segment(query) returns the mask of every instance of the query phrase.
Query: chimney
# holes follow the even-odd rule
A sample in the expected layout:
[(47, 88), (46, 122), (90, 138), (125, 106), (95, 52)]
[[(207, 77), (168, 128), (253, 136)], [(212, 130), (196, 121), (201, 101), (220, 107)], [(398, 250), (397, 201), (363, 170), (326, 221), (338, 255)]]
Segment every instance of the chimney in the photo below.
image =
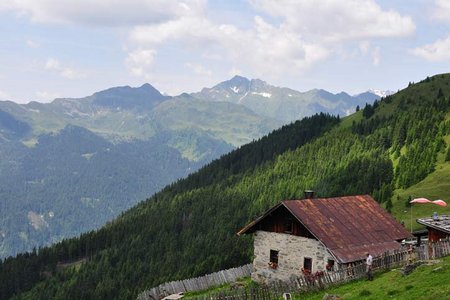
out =
[(314, 196), (314, 191), (312, 190), (305, 190), (304, 193), (304, 199), (312, 199), (316, 196)]

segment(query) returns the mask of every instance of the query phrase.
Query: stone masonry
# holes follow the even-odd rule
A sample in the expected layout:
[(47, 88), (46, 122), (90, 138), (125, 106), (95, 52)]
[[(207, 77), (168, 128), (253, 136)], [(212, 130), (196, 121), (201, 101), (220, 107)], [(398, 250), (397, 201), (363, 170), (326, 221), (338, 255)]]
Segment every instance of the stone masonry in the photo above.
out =
[[(312, 259), (312, 273), (325, 270), (328, 259), (333, 259), (322, 243), (314, 239), (304, 237), (296, 236), (290, 234), (261, 231), (256, 231), (254, 239), (254, 255), (252, 279), (258, 283), (269, 284), (278, 281), (288, 281), (292, 278), (301, 274), (305, 257)], [(270, 260), (270, 250), (279, 251), (278, 256), (278, 264), (276, 268), (272, 268), (269, 264)]]

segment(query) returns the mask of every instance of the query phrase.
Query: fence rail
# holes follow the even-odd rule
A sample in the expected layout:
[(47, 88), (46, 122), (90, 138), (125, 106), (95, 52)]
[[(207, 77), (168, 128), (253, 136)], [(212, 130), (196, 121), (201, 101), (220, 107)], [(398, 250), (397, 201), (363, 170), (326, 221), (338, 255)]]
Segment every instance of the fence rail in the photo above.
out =
[(203, 276), (184, 280), (168, 282), (143, 292), (138, 295), (138, 300), (158, 300), (168, 295), (183, 292), (204, 290), (209, 288), (215, 286), (236, 281), (236, 279), (243, 277), (250, 276), (252, 271), (252, 264), (248, 264), (243, 266), (220, 271)]

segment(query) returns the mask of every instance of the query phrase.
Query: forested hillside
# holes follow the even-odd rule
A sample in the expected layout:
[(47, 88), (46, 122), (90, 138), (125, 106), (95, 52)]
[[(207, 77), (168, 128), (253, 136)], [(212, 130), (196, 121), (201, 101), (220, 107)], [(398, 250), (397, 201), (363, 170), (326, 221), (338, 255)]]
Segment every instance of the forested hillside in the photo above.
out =
[[(237, 147), (248, 143), (293, 120), (321, 111), (334, 112), (346, 115), (348, 111), (354, 111), (357, 105), (379, 97), (372, 93), (352, 97), (345, 93), (335, 95), (322, 90), (301, 93), (290, 89), (273, 87), (260, 80), (250, 80), (240, 76), (217, 85), (221, 93), (216, 93), (214, 88), (208, 92), (192, 94), (183, 94), (173, 97), (163, 95), (149, 83), (136, 88), (127, 86), (110, 88), (83, 98), (59, 98), (50, 103), (31, 102), (23, 105), (8, 101), (0, 101), (0, 259), (8, 256), (60, 241), (100, 227), (123, 211), (135, 205), (140, 200), (161, 190), (166, 185), (195, 171), (200, 167)], [(245, 95), (246, 101), (238, 101)]]
[(0, 258), (31, 250), (35, 247), (51, 244), (102, 226), (143, 199), (162, 189), (166, 185), (186, 176), (212, 160), (242, 144), (249, 142), (279, 127), (281, 123), (260, 117), (246, 107), (231, 103), (216, 103), (195, 99), (189, 96), (171, 97), (163, 96), (148, 83), (138, 88), (124, 87), (111, 88), (80, 99), (57, 99), (49, 104), (33, 102), (23, 105), (0, 100)]
[[(450, 160), (449, 149), (446, 140), (450, 131), (449, 113), (450, 109), (450, 74), (432, 77), (364, 107), (358, 113), (343, 119), (321, 114), (288, 125), (259, 140), (244, 146), (213, 162), (196, 173), (169, 186), (125, 213), (101, 229), (38, 251), (5, 260), (0, 266), (0, 298), (39, 299), (133, 298), (144, 289), (169, 280), (190, 277), (248, 263), (252, 256), (251, 236), (237, 237), (235, 232), (253, 218), (272, 205), (283, 199), (301, 198), (304, 189), (313, 189), (320, 197), (370, 193), (389, 210), (399, 202), (394, 195), (398, 189), (412, 187), (435, 171), (437, 163), (446, 164), (445, 160)], [(66, 263), (79, 261), (71, 266)]]
[[(69, 125), (57, 134), (40, 136), (35, 147), (29, 148), (18, 142), (9, 142), (1, 147), (0, 178), (0, 257), (30, 250), (36, 245), (41, 245), (59, 241), (102, 226), (141, 199), (161, 189), (167, 184), (192, 172), (211, 160), (232, 149), (230, 145), (205, 137), (199, 138), (203, 144), (199, 148), (206, 152), (200, 161), (191, 161), (183, 157), (177, 150), (167, 146), (169, 139), (174, 137), (173, 133), (160, 134), (146, 141), (136, 141), (114, 144), (81, 127)], [(192, 134), (194, 144), (196, 135)]]

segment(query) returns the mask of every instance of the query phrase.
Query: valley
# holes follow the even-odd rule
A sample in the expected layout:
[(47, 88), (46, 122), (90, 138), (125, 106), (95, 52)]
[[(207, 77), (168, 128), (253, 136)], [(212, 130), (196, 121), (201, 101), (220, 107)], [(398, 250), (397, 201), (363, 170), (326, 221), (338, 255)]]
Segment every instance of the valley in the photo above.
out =
[[(370, 194), (399, 220), (405, 220), (408, 213), (405, 196), (414, 191), (426, 197), (433, 197), (440, 192), (434, 186), (438, 177), (447, 169), (447, 160), (449, 127), (448, 114), (449, 108), (450, 74), (443, 74), (427, 78), (395, 94), (366, 105), (353, 115), (343, 118), (322, 114), (312, 116), (282, 127), (213, 161), (189, 176), (165, 187), (159, 192), (125, 212), (112, 222), (98, 230), (84, 233), (80, 237), (66, 240), (35, 253), (18, 255), (16, 259), (8, 259), (2, 263), (2, 296), (11, 291), (22, 294), (18, 298), (70, 295), (75, 298), (105, 298), (113, 295), (117, 298), (135, 297), (141, 291), (163, 282), (196, 276), (249, 263), (252, 256), (252, 237), (238, 237), (234, 234), (242, 226), (282, 199), (297, 199), (307, 189), (312, 189), (322, 197), (361, 194)], [(55, 271), (57, 262), (83, 259), (88, 259), (75, 270)], [(414, 206), (414, 216), (427, 215), (429, 209), (438, 210), (439, 214), (449, 214), (449, 208), (432, 208), (424, 206)], [(6, 274), (12, 275), (21, 284), (15, 285)], [(43, 271), (52, 273), (50, 277), (44, 278), (40, 276)]]
[[(10, 101), (0, 101), (0, 258), (31, 250), (99, 228), (139, 202), (159, 191), (165, 186), (184, 177), (232, 150), (260, 138), (273, 130), (300, 118), (326, 109), (322, 106), (311, 107), (319, 103), (327, 103), (330, 111), (342, 113), (347, 110), (354, 110), (356, 106), (371, 98), (379, 99), (374, 93), (360, 98), (347, 96), (341, 99), (339, 95), (317, 90), (301, 93), (290, 89), (274, 87), (258, 79), (252, 80), (238, 76), (199, 93), (183, 94), (172, 97), (163, 95), (149, 84), (134, 88), (126, 86), (110, 88), (83, 98), (59, 98), (49, 103), (32, 102), (20, 105)], [(264, 101), (271, 92), (270, 104), (285, 110), (275, 114), (264, 113), (257, 108), (270, 107)], [(251, 96), (241, 103), (232, 97), (237, 92), (237, 86)], [(287, 93), (295, 95), (287, 101)], [(219, 90), (221, 97), (212, 95)]]

